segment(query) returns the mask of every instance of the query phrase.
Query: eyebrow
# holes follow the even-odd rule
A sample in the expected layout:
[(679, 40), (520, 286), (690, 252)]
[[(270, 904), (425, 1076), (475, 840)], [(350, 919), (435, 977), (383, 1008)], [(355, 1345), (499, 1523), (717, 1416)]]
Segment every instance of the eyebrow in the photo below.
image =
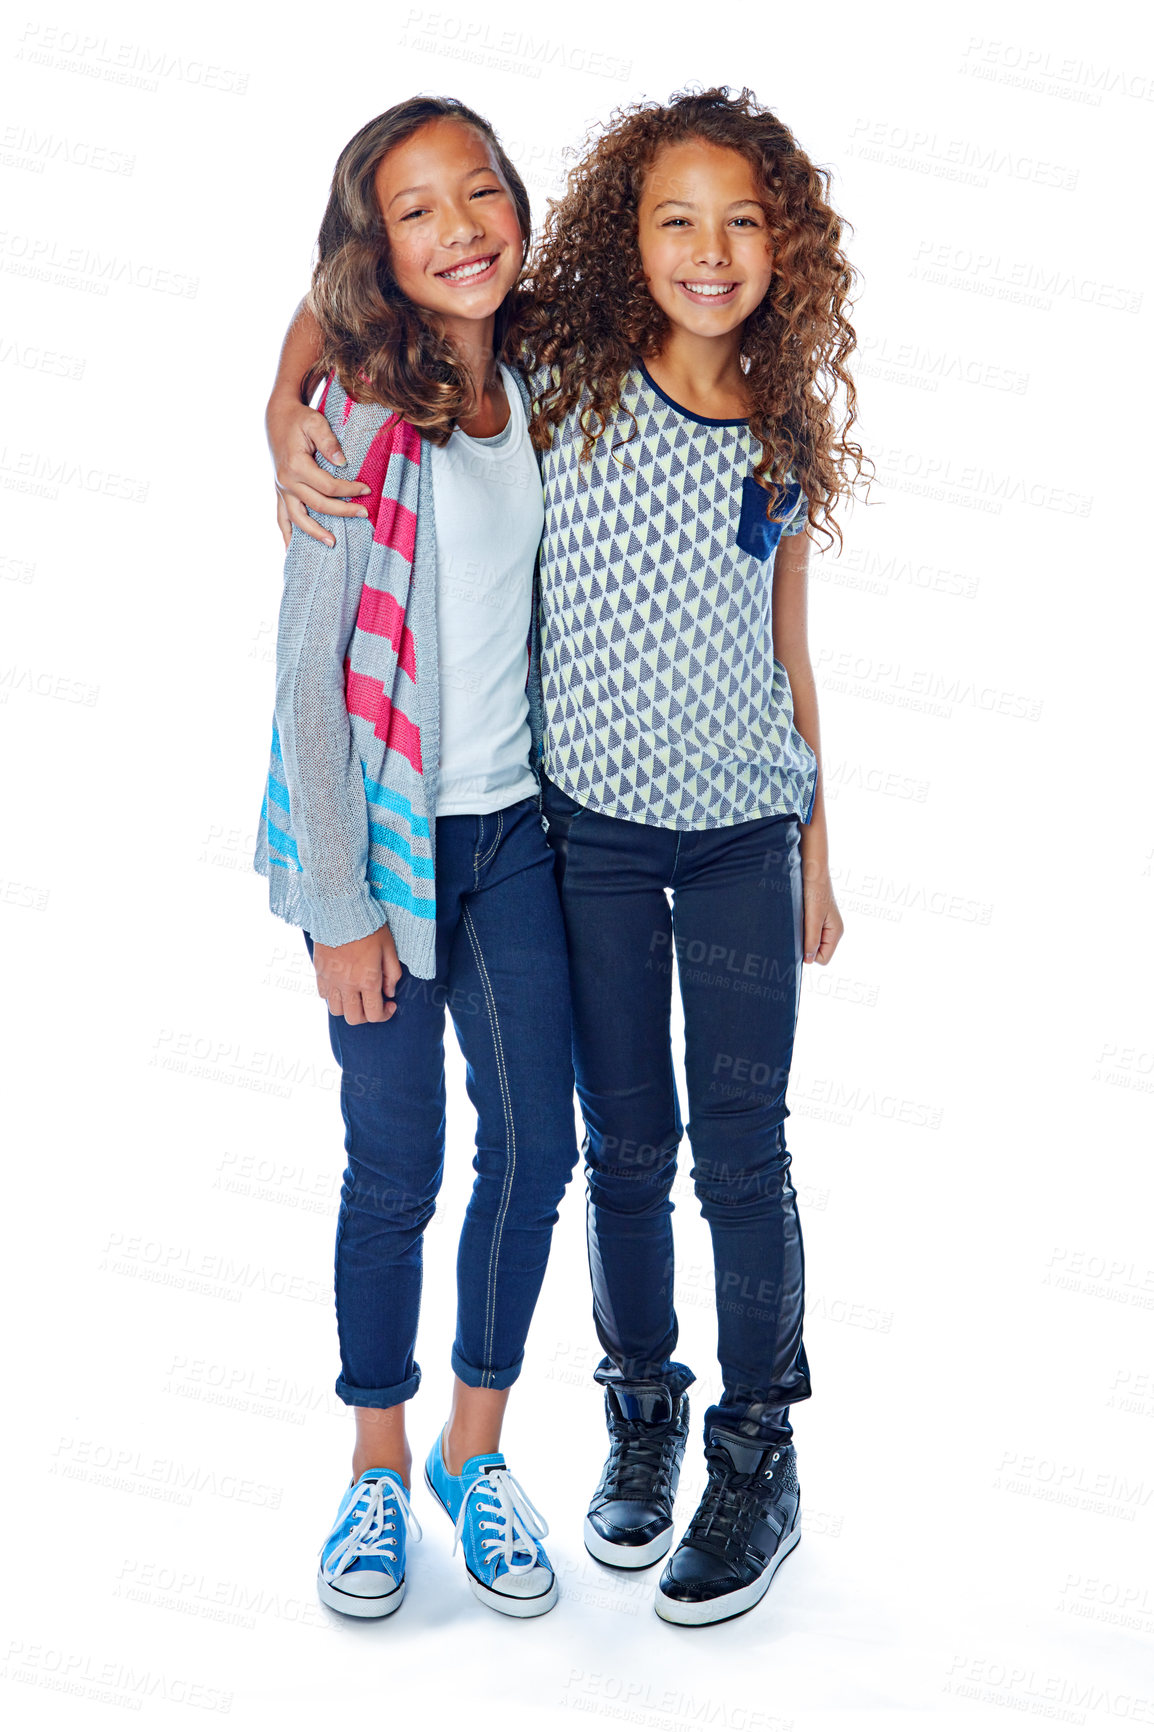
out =
[[(400, 199), (428, 193), (429, 189), (427, 185), (419, 186), (399, 191), (390, 198), (389, 207)], [(487, 164), (468, 172), (464, 177), (465, 181), (481, 174), (492, 173), (496, 178), (497, 172), (491, 165)]]
[[(667, 204), (679, 204), (681, 210), (692, 211), (697, 210), (697, 205), (690, 199), (664, 199), (652, 207), (654, 211), (664, 211)], [(726, 206), (727, 211), (736, 211), (741, 204), (755, 204), (757, 210), (761, 210), (761, 199), (731, 199)]]

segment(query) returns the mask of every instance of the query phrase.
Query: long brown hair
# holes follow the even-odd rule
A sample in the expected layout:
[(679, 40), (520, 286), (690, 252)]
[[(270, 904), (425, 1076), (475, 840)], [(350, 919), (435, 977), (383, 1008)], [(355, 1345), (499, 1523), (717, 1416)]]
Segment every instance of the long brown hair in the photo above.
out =
[[(446, 443), (459, 416), (471, 407), (472, 395), (468, 372), (435, 313), (416, 306), (399, 291), (392, 273), (386, 226), (378, 205), (374, 182), (378, 165), (390, 151), (432, 120), (454, 119), (474, 128), (488, 143), (512, 197), (526, 251), (532, 226), (528, 193), (489, 122), (453, 98), (417, 97), (396, 105), (366, 124), (344, 147), (337, 162), (317, 244), (318, 254), (306, 303), (322, 332), (322, 353), (300, 387), (305, 402), (323, 377), (334, 371), (342, 387), (355, 399), (383, 404), (399, 413), (436, 445)], [(499, 353), (505, 337), (512, 296), (508, 296), (497, 313), (494, 342)]]
[(551, 445), (552, 428), (576, 408), (585, 437), (581, 457), (586, 462), (615, 414), (624, 377), (637, 359), (659, 354), (670, 323), (648, 290), (638, 244), (638, 207), (646, 175), (662, 147), (697, 139), (741, 153), (754, 167), (774, 255), (772, 287), (745, 325), (742, 344), (751, 431), (763, 446), (755, 472), (770, 493), (766, 515), (772, 514), (788, 469), (792, 469), (809, 498), (808, 523), (832, 541), (842, 537), (832, 512), (840, 497), (850, 497), (871, 466), (849, 434), (856, 418), (856, 391), (846, 364), (857, 340), (849, 316), (855, 276), (841, 247), (843, 223), (827, 201), (829, 174), (812, 163), (786, 126), (746, 89), (732, 97), (726, 87), (674, 94), (667, 106), (645, 101), (618, 109), (603, 129), (594, 129), (559, 201), (552, 203), (518, 307), (518, 329), (533, 367), (553, 368), (553, 380), (534, 404), (533, 437), (540, 449)]

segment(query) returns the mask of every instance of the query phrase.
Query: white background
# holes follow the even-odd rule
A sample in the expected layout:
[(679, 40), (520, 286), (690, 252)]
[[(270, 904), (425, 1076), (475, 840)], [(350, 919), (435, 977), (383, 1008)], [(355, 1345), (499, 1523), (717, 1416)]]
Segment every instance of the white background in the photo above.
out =
[[(579, 1713), (678, 1732), (1019, 1724), (1150, 1725), (1154, 1404), (1148, 1131), (1154, 1048), (1146, 957), (1154, 879), (1148, 736), (1146, 211), (1154, 51), (1120, 6), (642, 7), (592, 0), (574, 9), (206, 4), (173, 13), (129, 4), (18, 9), (3, 26), (1, 721), (7, 738), (0, 913), (4, 962), (8, 1385), (4, 1672), (16, 1724), (253, 1725), (560, 1725)], [(346, 1476), (351, 1424), (336, 1399), (330, 1251), (342, 1153), (335, 1070), (299, 938), (271, 917), (249, 863), (267, 753), (281, 556), (261, 417), (283, 326), (302, 290), (336, 152), (364, 120), (413, 91), (453, 92), (491, 116), (524, 173), (539, 217), (585, 127), (637, 96), (662, 98), (691, 81), (749, 82), (834, 176), (834, 201), (855, 223), (863, 435), (880, 481), (813, 582), (812, 645), (821, 683), (833, 859), (848, 931), (832, 968), (806, 980), (789, 1126), (806, 1236), (814, 1399), (795, 1411), (806, 1537), (756, 1614), (705, 1633), (667, 1629), (651, 1612), (652, 1581), (603, 1572), (582, 1551), (579, 1522), (604, 1451), (578, 1193), (572, 1186), (506, 1434), (511, 1462), (549, 1517), (563, 1601), (538, 1624), (498, 1619), (474, 1603), (424, 1488), (408, 1603), (387, 1625), (348, 1626), (314, 1602), (315, 1554)], [(429, 1252), (413, 1448), (423, 1454), (446, 1409), (456, 1230), (467, 1189), (472, 1130), (454, 1060), (450, 1171)], [(693, 1425), (716, 1388), (707, 1235), (682, 1176), (677, 1217), (682, 1354), (698, 1371)], [(702, 1483), (695, 1438), (678, 1507), (684, 1521)]]

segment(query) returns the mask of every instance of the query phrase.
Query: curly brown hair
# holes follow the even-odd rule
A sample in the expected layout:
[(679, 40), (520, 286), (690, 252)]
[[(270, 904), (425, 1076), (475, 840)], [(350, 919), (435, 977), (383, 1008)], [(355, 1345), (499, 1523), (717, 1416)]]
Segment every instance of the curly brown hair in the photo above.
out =
[(638, 207), (647, 173), (663, 147), (697, 139), (742, 153), (754, 167), (774, 254), (772, 288), (745, 326), (742, 338), (751, 431), (763, 448), (754, 472), (770, 493), (766, 516), (773, 515), (787, 471), (792, 469), (809, 499), (808, 521), (814, 530), (842, 541), (832, 508), (868, 480), (869, 461), (849, 435), (856, 417), (856, 391), (846, 363), (857, 341), (849, 316), (855, 275), (841, 248), (843, 223), (827, 201), (829, 173), (814, 166), (783, 122), (757, 102), (752, 92), (718, 87), (675, 94), (667, 105), (644, 101), (618, 109), (603, 128), (592, 130), (560, 200), (553, 201), (517, 307), (516, 333), (532, 368), (552, 368), (552, 382), (534, 403), (533, 440), (548, 449), (554, 427), (576, 408), (585, 437), (581, 457), (586, 462), (614, 417), (625, 375), (637, 360), (660, 354), (670, 322), (648, 291), (638, 244)]
[[(512, 197), (527, 253), (531, 229), (530, 198), (490, 123), (455, 98), (417, 97), (396, 105), (363, 126), (340, 153), (318, 238), (317, 259), (306, 303), (322, 332), (322, 352), (301, 385), (302, 400), (307, 402), (322, 379), (334, 371), (342, 387), (356, 400), (377, 402), (397, 411), (435, 445), (446, 444), (459, 417), (471, 407), (472, 393), (468, 372), (435, 313), (418, 307), (403, 295), (393, 279), (387, 231), (374, 188), (376, 170), (386, 154), (432, 120), (455, 119), (477, 130), (489, 144)], [(514, 298), (511, 293), (497, 312), (494, 347), (501, 352)]]

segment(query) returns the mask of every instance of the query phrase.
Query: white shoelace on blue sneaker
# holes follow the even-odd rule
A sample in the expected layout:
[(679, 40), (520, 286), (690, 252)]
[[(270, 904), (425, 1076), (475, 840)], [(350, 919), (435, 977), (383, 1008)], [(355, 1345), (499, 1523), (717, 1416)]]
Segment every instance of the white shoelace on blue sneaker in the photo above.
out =
[[(494, 1521), (478, 1520), (477, 1527), (487, 1563), (492, 1563), (500, 1552), (506, 1568), (512, 1574), (525, 1573), (537, 1566), (540, 1554), (537, 1542), (548, 1534), (548, 1526), (516, 1479), (507, 1470), (499, 1469), (476, 1478), (465, 1495), (455, 1526), (454, 1554), (462, 1538), (469, 1514), (470, 1500), (477, 1498), (476, 1509), (478, 1516), (496, 1516)], [(526, 1562), (514, 1563), (516, 1553), (529, 1554)], [(487, 1502), (480, 1502), (481, 1495), (487, 1497)]]
[(330, 1583), (334, 1582), (360, 1557), (377, 1556), (395, 1565), (397, 1561), (398, 1527), (390, 1503), (395, 1504), (408, 1533), (415, 1540), (422, 1538), (421, 1529), (402, 1486), (392, 1479), (377, 1479), (365, 1482), (343, 1519), (348, 1520), (363, 1505), (359, 1518), (350, 1532), (338, 1546), (327, 1564), (322, 1563), (323, 1574)]

